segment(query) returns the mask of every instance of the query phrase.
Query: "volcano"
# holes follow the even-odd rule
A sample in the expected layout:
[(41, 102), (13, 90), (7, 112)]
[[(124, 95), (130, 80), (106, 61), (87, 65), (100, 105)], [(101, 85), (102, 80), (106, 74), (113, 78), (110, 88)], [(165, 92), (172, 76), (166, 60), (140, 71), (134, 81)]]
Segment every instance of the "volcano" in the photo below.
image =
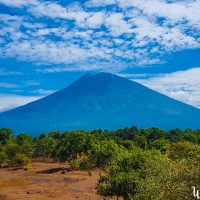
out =
[(124, 127), (135, 125), (141, 128), (154, 127), (165, 129), (179, 128), (183, 129), (188, 128), (200, 128), (200, 110), (192, 106), (180, 102), (152, 90), (136, 82), (108, 73), (99, 73), (94, 75), (86, 74), (69, 86), (48, 96), (20, 107), (4, 112), (0, 114), (0, 127), (5, 127), (13, 129), (15, 133), (26, 132), (35, 135), (44, 132), (56, 130), (62, 131), (67, 130), (76, 130), (107, 129), (111, 130)]

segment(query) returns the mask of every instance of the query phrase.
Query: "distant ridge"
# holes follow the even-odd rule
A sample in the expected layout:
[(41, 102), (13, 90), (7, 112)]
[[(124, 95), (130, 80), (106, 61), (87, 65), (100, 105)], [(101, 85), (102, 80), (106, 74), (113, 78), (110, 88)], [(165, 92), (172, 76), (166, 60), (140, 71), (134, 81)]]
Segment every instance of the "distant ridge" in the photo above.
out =
[(28, 104), (0, 114), (0, 127), (8, 127), (12, 129), (17, 133), (22, 132), (30, 133), (35, 135), (45, 131), (59, 130), (96, 129), (112, 129), (121, 128), (127, 126), (135, 125), (142, 128), (151, 127), (153, 126), (165, 129), (178, 128), (200, 128), (200, 110), (193, 107), (170, 98), (152, 90), (138, 83), (134, 82), (122, 77), (107, 73), (99, 73), (94, 75), (86, 74), (69, 86), (46, 97)]

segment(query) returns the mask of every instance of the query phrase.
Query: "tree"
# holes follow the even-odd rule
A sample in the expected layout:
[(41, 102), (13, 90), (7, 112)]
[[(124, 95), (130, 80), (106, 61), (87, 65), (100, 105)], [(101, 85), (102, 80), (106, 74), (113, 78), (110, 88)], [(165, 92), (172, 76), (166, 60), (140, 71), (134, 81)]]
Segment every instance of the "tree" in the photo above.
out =
[(61, 139), (63, 135), (62, 134), (62, 133), (58, 131), (54, 131), (49, 133), (48, 132), (48, 136), (52, 137), (52, 138), (57, 140)]
[(150, 142), (149, 147), (151, 149), (155, 149), (159, 150), (163, 153), (164, 153), (168, 150), (169, 150), (171, 144), (170, 142), (166, 140), (161, 138), (162, 139), (155, 140)]
[(35, 156), (43, 156), (43, 158), (47, 158), (51, 157), (53, 153), (55, 150), (57, 143), (57, 141), (53, 138), (49, 136), (44, 135), (46, 136), (44, 137), (40, 137), (35, 140)]
[(143, 135), (137, 135), (134, 137), (134, 141), (137, 146), (143, 149), (147, 149), (148, 145), (148, 143), (146, 137)]
[(147, 135), (146, 134), (147, 139), (151, 141), (152, 140), (156, 140), (161, 138), (165, 138), (166, 134), (166, 132), (161, 129), (153, 127), (150, 128), (145, 130), (145, 131)]
[(181, 141), (181, 137), (182, 131), (181, 130), (177, 128), (178, 129), (174, 129), (170, 130), (168, 135), (167, 139), (170, 139), (170, 141), (175, 142), (180, 142)]
[(5, 146), (5, 151), (7, 155), (9, 160), (10, 160), (18, 153), (20, 153), (20, 147), (15, 141), (13, 137), (12, 139), (10, 139), (8, 140), (6, 145)]
[(102, 140), (104, 141), (99, 141), (92, 144), (92, 148), (89, 153), (89, 157), (95, 166), (96, 167), (100, 168), (104, 168), (110, 165), (115, 156), (116, 158), (120, 152), (125, 149), (119, 147), (113, 140), (108, 140), (110, 141)]
[(7, 128), (1, 128), (0, 131), (0, 142), (4, 145), (5, 145), (7, 141), (12, 135), (12, 130)]
[(117, 159), (113, 159), (112, 163), (109, 168), (109, 174), (105, 176), (101, 176), (98, 184), (97, 189), (98, 194), (103, 195), (101, 196), (109, 197), (114, 196), (121, 197), (125, 200), (128, 200), (132, 198), (135, 194), (137, 181), (139, 181), (139, 174), (136, 170), (136, 168), (140, 166), (137, 165), (142, 165), (142, 163), (139, 164), (140, 160), (137, 160), (138, 164), (134, 158), (133, 160), (132, 154), (128, 152), (123, 152)]
[(192, 162), (194, 161), (199, 163), (200, 159), (200, 146), (189, 142), (177, 142), (179, 143), (175, 143), (172, 145), (171, 146), (169, 154), (169, 157), (173, 160), (189, 160), (187, 161)]
[(14, 141), (18, 147), (19, 148), (18, 153), (24, 154), (28, 156), (29, 157), (31, 157), (32, 156), (34, 151), (34, 147), (32, 137), (24, 133), (20, 134), (16, 136)]
[(191, 142), (197, 144), (198, 144), (198, 139), (199, 139), (197, 134), (194, 134), (194, 133), (192, 129), (186, 129), (183, 133), (182, 135), (182, 139), (185, 141)]
[(8, 158), (6, 153), (4, 152), (6, 151), (0, 151), (0, 167), (1, 169), (2, 165), (6, 164), (8, 162)]
[(133, 140), (135, 136), (135, 135), (139, 135), (140, 134), (140, 130), (135, 126), (130, 127), (132, 128), (117, 129), (119, 130), (113, 132), (114, 135), (119, 137), (123, 139)]
[(124, 139), (126, 140), (118, 140), (117, 143), (122, 146), (126, 148), (127, 149), (132, 150), (136, 148), (137, 148), (135, 143), (131, 140), (130, 140)]
[(22, 167), (26, 165), (30, 162), (30, 158), (28, 157), (24, 154), (19, 154), (19, 153), (15, 155), (10, 162), (12, 166), (17, 167), (24, 168)]
[(30, 144), (32, 143), (32, 137), (26, 134), (27, 133), (23, 133), (18, 135), (15, 137), (15, 142), (19, 145), (23, 145), (27, 143)]
[(81, 131), (73, 131), (71, 132), (66, 132), (63, 137), (59, 142), (57, 145), (56, 152), (59, 161), (67, 161), (76, 160), (78, 155), (82, 153), (86, 153), (88, 149), (87, 142), (87, 135), (85, 132)]
[(188, 182), (190, 181), (184, 178), (185, 167), (183, 163), (178, 163), (171, 160), (156, 150), (143, 150), (139, 149), (132, 152), (128, 151), (121, 153), (119, 157), (111, 162), (109, 169), (108, 174), (101, 176), (98, 184), (97, 189), (98, 194), (106, 197), (117, 196), (117, 198), (121, 197), (125, 200), (167, 200), (171, 200), (192, 199), (190, 188)]

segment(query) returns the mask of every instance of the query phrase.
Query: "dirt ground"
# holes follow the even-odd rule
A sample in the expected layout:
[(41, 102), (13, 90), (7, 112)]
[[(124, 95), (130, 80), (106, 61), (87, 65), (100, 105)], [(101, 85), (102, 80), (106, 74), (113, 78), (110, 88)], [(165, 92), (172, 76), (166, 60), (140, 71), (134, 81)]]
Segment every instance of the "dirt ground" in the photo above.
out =
[(86, 171), (70, 171), (66, 164), (53, 163), (37, 162), (33, 162), (27, 166), (27, 170), (21, 169), (15, 170), (17, 169), (6, 168), (0, 169), (0, 200), (50, 200), (54, 199), (59, 200), (98, 200), (103, 199), (97, 195), (95, 189), (98, 178), (100, 171), (96, 170), (91, 171), (91, 174)]

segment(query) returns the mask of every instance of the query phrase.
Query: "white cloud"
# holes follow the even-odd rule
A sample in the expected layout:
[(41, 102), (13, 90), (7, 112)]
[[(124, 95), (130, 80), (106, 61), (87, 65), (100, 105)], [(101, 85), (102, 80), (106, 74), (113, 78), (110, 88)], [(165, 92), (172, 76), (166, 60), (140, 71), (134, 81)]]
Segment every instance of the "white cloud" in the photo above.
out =
[[(94, 63), (105, 62), (104, 70), (113, 69), (115, 61), (120, 66), (116, 69), (121, 69), (127, 67), (132, 67), (136, 65), (148, 65), (154, 63), (161, 63), (160, 55), (188, 49), (200, 48), (200, 16), (198, 13), (200, 9), (200, 2), (196, 0), (180, 1), (175, 1), (171, 2), (164, 0), (122, 0), (107, 0), (103, 1), (97, 0), (92, 0), (88, 1), (84, 4), (74, 3), (64, 6), (55, 1), (21, 0), (0, 0), (0, 3), (12, 7), (17, 7), (22, 10), (23, 15), (19, 16), (0, 14), (1, 21), (0, 42), (0, 57), (7, 58), (15, 58), (32, 61), (40, 65), (63, 65), (65, 69), (69, 64), (73, 64), (75, 70), (80, 70), (83, 63), (87, 63), (89, 68), (94, 69)], [(73, 70), (70, 65), (68, 70)], [(129, 63), (127, 64), (123, 67), (124, 63)], [(108, 67), (108, 63), (112, 65)], [(96, 69), (101, 68), (97, 66)]]
[(107, 27), (108, 27), (111, 32), (111, 35), (116, 36), (118, 36), (124, 33), (131, 33), (134, 31), (131, 29), (131, 25), (127, 23), (124, 19), (124, 15), (121, 13), (113, 13), (111, 14), (106, 18), (105, 23)]
[(152, 1), (146, 0), (133, 0), (135, 1), (130, 0), (126, 0), (122, 1), (118, 0), (119, 5), (124, 9), (129, 8), (136, 8), (142, 11), (142, 12), (150, 17), (164, 17), (166, 18), (168, 23), (177, 23), (178, 21), (187, 20), (191, 23), (194, 24), (199, 23), (200, 18), (199, 17), (200, 2), (198, 0), (184, 1), (179, 1), (177, 2), (169, 3), (165, 0), (150, 0)]
[(1, 69), (0, 70), (0, 76), (6, 76), (10, 75), (8, 76), (15, 75), (23, 75), (23, 73), (22, 72), (14, 71), (9, 71), (3, 68)]
[(122, 70), (128, 67), (128, 64), (124, 62), (122, 65), (122, 63), (115, 60), (109, 61), (111, 62), (104, 61), (106, 62), (100, 61), (95, 61), (94, 59), (94, 61), (88, 64), (88, 62), (82, 63), (80, 64), (82, 65), (76, 64), (78, 65), (71, 67), (73, 66), (59, 67), (50, 67), (40, 68), (36, 69), (37, 72), (46, 73), (58, 73), (63, 72), (80, 71), (93, 71), (110, 72), (117, 73), (117, 72)]
[(93, 13), (91, 16), (87, 18), (85, 22), (86, 26), (88, 26), (90, 28), (99, 28), (104, 22), (106, 15), (104, 12), (95, 12), (97, 13)]
[(56, 90), (52, 90), (40, 89), (36, 89), (38, 90), (34, 90), (33, 93), (39, 94), (42, 95), (46, 95), (44, 96), (49, 95), (53, 93), (57, 91)]
[(49, 17), (55, 19), (57, 18), (69, 20), (75, 20), (77, 24), (81, 24), (85, 19), (89, 17), (89, 14), (82, 9), (83, 8), (78, 5), (72, 6), (68, 8), (64, 7), (59, 4), (50, 1), (46, 1), (48, 2), (39, 3), (34, 6), (31, 7), (27, 10), (38, 17), (44, 16)]
[(18, 86), (19, 85), (12, 84), (10, 83), (0, 82), (0, 88), (17, 88)]
[(86, 44), (88, 46), (85, 48), (81, 48), (79, 45), (66, 42), (54, 42), (47, 40), (49, 41), (41, 41), (29, 40), (31, 41), (18, 42), (14, 42), (7, 44), (4, 48), (3, 54), (7, 57), (16, 57), (20, 59), (26, 60), (33, 61), (37, 60), (38, 63), (43, 64), (72, 64), (77, 62), (80, 63), (84, 62), (85, 60), (100, 59), (108, 59), (110, 55), (106, 53), (106, 49), (104, 47), (100, 48), (99, 48), (94, 45), (90, 43)]
[(16, 107), (24, 105), (28, 103), (36, 100), (43, 97), (44, 96), (24, 96), (9, 94), (0, 94), (0, 112), (2, 112)]
[(15, 7), (19, 7), (26, 6), (32, 4), (36, 4), (37, 2), (37, 0), (0, 0), (0, 4), (3, 4), (7, 6)]
[(91, 1), (87, 1), (85, 4), (86, 7), (103, 7), (113, 5), (117, 4), (116, 3), (116, 1), (114, 0), (102, 0), (104, 1), (100, 0), (89, 0)]
[(156, 75), (152, 77), (145, 79), (132, 79), (151, 88), (154, 90), (178, 100), (197, 107), (200, 108), (200, 78), (199, 80), (200, 74), (200, 68), (194, 68), (184, 71), (179, 71), (167, 74), (164, 74)]

